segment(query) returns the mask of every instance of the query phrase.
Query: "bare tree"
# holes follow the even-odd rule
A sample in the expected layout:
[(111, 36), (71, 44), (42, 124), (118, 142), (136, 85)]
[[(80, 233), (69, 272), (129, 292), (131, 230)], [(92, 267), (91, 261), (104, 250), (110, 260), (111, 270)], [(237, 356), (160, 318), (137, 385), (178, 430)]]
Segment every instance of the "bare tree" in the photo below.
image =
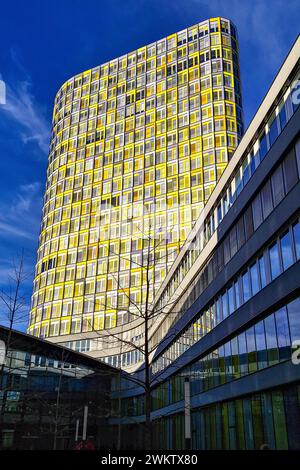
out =
[[(18, 260), (12, 262), (11, 274), (8, 275), (8, 281), (6, 289), (2, 289), (0, 292), (0, 304), (2, 309), (1, 322), (5, 324), (9, 328), (4, 357), (1, 367), (0, 389), (3, 393), (0, 413), (0, 426), (2, 422), (6, 406), (7, 396), (7, 391), (10, 387), (10, 374), (12, 366), (12, 356), (9, 352), (11, 345), (12, 331), (15, 325), (23, 322), (28, 317), (27, 300), (26, 296), (24, 293), (24, 283), (28, 277), (24, 269), (24, 252), (22, 251)], [(5, 389), (3, 388), (4, 380), (4, 371), (7, 375), (7, 383)]]
[(9, 328), (10, 332), (17, 324), (23, 323), (28, 317), (28, 308), (27, 297), (24, 292), (24, 285), (29, 275), (25, 272), (24, 263), (24, 252), (22, 251), (20, 256), (17, 260), (13, 260), (11, 268), (11, 272), (8, 276), (8, 280), (6, 288), (1, 289), (0, 294), (1, 316), (0, 318), (2, 323)]
[[(142, 344), (131, 339), (125, 339), (122, 327), (120, 332), (115, 332), (113, 328), (99, 331), (93, 328), (93, 325), (89, 322), (89, 330), (94, 332), (100, 337), (105, 340), (113, 338), (115, 342), (120, 344), (120, 351), (138, 351), (143, 358), (143, 364), (138, 370), (139, 376), (131, 374), (125, 377), (130, 381), (143, 388), (145, 400), (145, 435), (144, 444), (146, 450), (150, 450), (152, 446), (151, 400), (151, 394), (153, 379), (151, 371), (151, 357), (159, 344), (154, 344), (150, 345), (149, 337), (150, 333), (150, 329), (156, 319), (165, 315), (167, 309), (173, 311), (167, 315), (177, 315), (173, 308), (176, 302), (174, 301), (165, 304), (161, 307), (153, 302), (154, 269), (156, 264), (160, 262), (164, 256), (158, 257), (157, 250), (162, 242), (160, 235), (155, 237), (143, 234), (144, 244), (146, 248), (141, 264), (134, 260), (135, 265), (142, 269), (142, 273), (143, 285), (145, 286), (144, 293), (140, 302), (136, 302), (126, 291), (124, 288), (117, 283), (119, 290), (124, 294), (127, 299), (127, 307), (114, 310), (128, 313), (129, 318), (138, 320), (138, 326), (142, 332)], [(118, 447), (121, 447), (120, 426), (119, 424), (118, 433)], [(121, 410), (119, 409), (119, 418), (121, 418)], [(119, 400), (119, 408), (121, 405), (121, 400)], [(159, 374), (155, 374), (156, 379)], [(121, 373), (119, 379), (121, 381)]]

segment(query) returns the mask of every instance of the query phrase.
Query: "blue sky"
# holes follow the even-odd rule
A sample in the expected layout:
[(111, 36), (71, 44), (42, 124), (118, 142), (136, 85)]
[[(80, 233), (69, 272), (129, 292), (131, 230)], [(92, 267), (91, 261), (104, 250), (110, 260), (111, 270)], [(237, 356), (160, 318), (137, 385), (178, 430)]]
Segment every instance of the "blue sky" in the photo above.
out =
[(54, 95), (62, 83), (73, 75), (212, 16), (223, 16), (231, 19), (237, 26), (239, 35), (241, 72), (245, 120), (247, 126), (299, 32), (300, 0), (279, 1), (251, 0), (244, 1), (234, 0), (84, 0), (13, 0), (1, 4), (0, 31), (0, 76), (7, 84), (7, 104), (0, 107), (0, 286), (6, 287), (12, 261), (24, 249), (26, 270), (29, 276), (24, 289), (29, 301), (31, 292), (47, 163), (47, 152)]

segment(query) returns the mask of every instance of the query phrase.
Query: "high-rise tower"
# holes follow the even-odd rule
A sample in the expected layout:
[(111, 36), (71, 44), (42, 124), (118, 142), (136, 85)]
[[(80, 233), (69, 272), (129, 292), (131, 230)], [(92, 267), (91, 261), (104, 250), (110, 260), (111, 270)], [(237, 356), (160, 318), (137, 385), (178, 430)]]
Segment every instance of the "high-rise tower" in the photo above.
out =
[(135, 303), (142, 303), (145, 291), (141, 266), (146, 247), (145, 232), (152, 237), (162, 234), (159, 245), (155, 248), (155, 262), (151, 295), (158, 289), (226, 166), (243, 133), (237, 39), (235, 26), (224, 18), (214, 18), (193, 26), (73, 77), (63, 84), (55, 98), (47, 180), (29, 327), (28, 333), (66, 343), (79, 350), (89, 351), (94, 355), (103, 355), (103, 345), (95, 331), (127, 325), (132, 321), (128, 306), (129, 298)]

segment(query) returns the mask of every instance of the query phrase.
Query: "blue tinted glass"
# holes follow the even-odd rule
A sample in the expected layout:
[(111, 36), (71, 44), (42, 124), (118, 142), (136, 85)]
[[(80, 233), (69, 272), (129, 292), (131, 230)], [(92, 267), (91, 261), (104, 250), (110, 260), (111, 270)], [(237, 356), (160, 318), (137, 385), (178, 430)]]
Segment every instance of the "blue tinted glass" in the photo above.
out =
[(248, 271), (244, 273), (242, 277), (243, 287), (244, 302), (246, 302), (250, 299), (251, 295), (251, 290), (249, 278), (249, 275)]
[(220, 299), (221, 298), (217, 299), (216, 304), (216, 318), (217, 324), (222, 321), (221, 310)]
[(223, 315), (223, 319), (225, 319), (228, 315), (228, 309), (227, 296), (227, 292), (225, 292), (222, 296), (222, 305)]
[(300, 259), (300, 224), (298, 221), (297, 223), (293, 225), (293, 229), (295, 244), (296, 253), (297, 259)]
[(246, 337), (245, 333), (241, 333), (238, 337), (238, 341), (240, 361), (240, 367), (241, 375), (244, 375), (248, 373), (248, 363), (247, 356)]
[(250, 164), (249, 164), (244, 168), (243, 173), (243, 183), (244, 185), (249, 181), (251, 173)]
[(258, 272), (256, 263), (250, 267), (251, 280), (252, 288), (252, 292), (254, 296), (259, 290), (259, 283)]
[(257, 346), (258, 351), (267, 349), (266, 348), (266, 342), (265, 333), (264, 322), (262, 321), (255, 325), (256, 347)]
[(236, 308), (239, 308), (240, 304), (239, 287), (239, 283), (237, 280), (234, 285), (235, 289), (235, 300)]
[(211, 328), (214, 328), (216, 325), (216, 315), (215, 304), (213, 304), (212, 306), (211, 304), (210, 310), (211, 326)]
[(261, 285), (263, 289), (266, 285), (267, 284), (266, 277), (265, 267), (263, 255), (259, 260), (259, 267), (260, 271)]
[(256, 351), (255, 336), (254, 331), (254, 327), (250, 327), (246, 332), (247, 349), (248, 353)]
[(291, 338), (292, 341), (299, 340), (300, 336), (300, 298), (298, 298), (292, 302), (290, 302), (287, 306), (289, 321), (290, 328)]
[(285, 105), (284, 102), (279, 112), (279, 118), (280, 122), (281, 130), (285, 127), (287, 121), (287, 117), (286, 112)]
[(300, 103), (299, 94), (300, 96), (300, 82), (299, 80), (295, 80), (293, 84), (291, 94), (291, 99), (294, 113), (296, 111)]
[(218, 222), (219, 224), (222, 219), (222, 216), (221, 205), (219, 205), (217, 209), (217, 216)]
[(240, 174), (238, 174), (235, 179), (235, 185), (236, 189), (235, 191), (237, 196), (238, 196), (243, 188), (243, 182), (240, 176)]
[(290, 345), (290, 338), (288, 321), (286, 307), (284, 307), (279, 310), (275, 312), (275, 316), (277, 333), (278, 344), (279, 348), (281, 347), (285, 347)]
[(280, 263), (278, 249), (277, 243), (275, 243), (269, 250), (270, 259), (271, 273), (272, 279), (276, 278), (280, 273)]
[(266, 336), (266, 341), (267, 347), (268, 349), (272, 349), (277, 348), (277, 339), (274, 314), (272, 314), (264, 320)]
[(235, 287), (231, 286), (228, 291), (229, 310), (230, 315), (233, 312), (235, 308), (234, 301), (234, 288)]
[(268, 149), (267, 146), (267, 141), (265, 133), (264, 133), (260, 139), (260, 148), (259, 150), (260, 154), (260, 158), (262, 159), (264, 158), (266, 154)]
[(255, 164), (255, 160), (253, 155), (251, 155), (250, 166), (251, 171), (251, 175), (253, 175), (253, 172), (254, 174), (256, 168)]
[(280, 239), (280, 242), (282, 254), (282, 258), (284, 270), (286, 269), (293, 264), (293, 260), (292, 245), (291, 239), (290, 232), (285, 233)]
[(238, 337), (239, 350), (239, 354), (243, 354), (247, 352), (246, 343), (246, 339), (245, 332), (243, 333), (241, 333)]
[(265, 333), (264, 322), (262, 321), (255, 325), (255, 336), (257, 352), (258, 368), (261, 369), (265, 367), (267, 367), (267, 359), (266, 342)]
[(278, 132), (277, 121), (276, 116), (270, 125), (269, 128), (269, 137), (270, 145), (272, 145), (275, 141), (278, 136)]

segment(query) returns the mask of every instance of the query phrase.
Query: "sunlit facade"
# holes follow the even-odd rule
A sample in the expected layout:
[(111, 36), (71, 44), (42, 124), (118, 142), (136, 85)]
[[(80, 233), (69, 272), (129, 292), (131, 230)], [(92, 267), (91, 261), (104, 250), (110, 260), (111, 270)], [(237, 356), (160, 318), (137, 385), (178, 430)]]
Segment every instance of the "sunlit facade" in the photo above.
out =
[(95, 332), (130, 324), (134, 315), (134, 305), (142, 305), (146, 294), (142, 268), (149, 241), (155, 253), (150, 300), (161, 285), (186, 238), (227, 165), (243, 133), (237, 40), (235, 27), (227, 19), (213, 18), (75, 76), (62, 85), (55, 98), (47, 180), (28, 333), (65, 343), (82, 351), (102, 350), (100, 341), (91, 341)]

